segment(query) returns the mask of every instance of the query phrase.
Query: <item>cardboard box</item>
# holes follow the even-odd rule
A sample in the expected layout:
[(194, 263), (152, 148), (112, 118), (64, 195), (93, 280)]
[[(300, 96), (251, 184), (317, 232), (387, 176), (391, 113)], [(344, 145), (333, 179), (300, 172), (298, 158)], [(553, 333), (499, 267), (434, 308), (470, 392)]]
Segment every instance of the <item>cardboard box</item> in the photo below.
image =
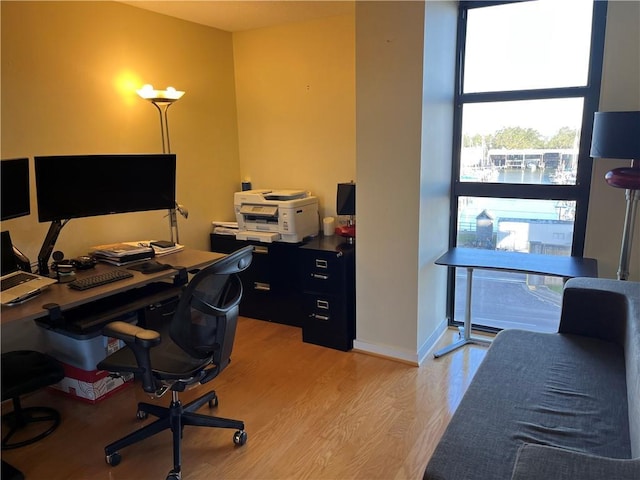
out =
[(49, 387), (54, 392), (64, 394), (72, 398), (91, 404), (95, 404), (111, 396), (121, 390), (132, 384), (133, 377), (133, 373), (123, 374), (118, 377), (113, 377), (109, 372), (101, 370), (95, 370), (87, 371), (68, 364), (63, 363), (65, 373), (65, 377), (59, 382)]

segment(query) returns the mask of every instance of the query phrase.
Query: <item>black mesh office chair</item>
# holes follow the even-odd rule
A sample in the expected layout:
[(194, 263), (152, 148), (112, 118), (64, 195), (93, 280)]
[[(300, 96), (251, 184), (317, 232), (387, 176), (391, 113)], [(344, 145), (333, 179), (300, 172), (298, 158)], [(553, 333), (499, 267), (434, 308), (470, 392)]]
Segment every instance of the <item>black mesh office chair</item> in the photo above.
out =
[(166, 429), (171, 429), (173, 436), (173, 468), (167, 476), (168, 480), (181, 479), (181, 442), (184, 425), (237, 429), (232, 439), (236, 445), (244, 445), (247, 439), (243, 422), (195, 413), (199, 408), (208, 403), (210, 409), (218, 405), (218, 399), (214, 390), (186, 405), (181, 404), (177, 394), (192, 385), (207, 383), (224, 370), (229, 363), (234, 341), (238, 314), (238, 307), (242, 294), (242, 284), (237, 274), (247, 268), (251, 263), (253, 246), (248, 246), (222, 258), (196, 274), (184, 289), (171, 321), (169, 338), (161, 338), (158, 332), (122, 322), (114, 322), (104, 327), (103, 334), (123, 340), (127, 346), (112, 354), (98, 364), (99, 369), (120, 373), (133, 372), (142, 382), (143, 389), (157, 398), (170, 390), (173, 396), (169, 408), (146, 403), (138, 403), (137, 417), (144, 420), (148, 414), (156, 416), (157, 420), (105, 447), (106, 460), (112, 467), (120, 463), (121, 457), (118, 450), (147, 438)]

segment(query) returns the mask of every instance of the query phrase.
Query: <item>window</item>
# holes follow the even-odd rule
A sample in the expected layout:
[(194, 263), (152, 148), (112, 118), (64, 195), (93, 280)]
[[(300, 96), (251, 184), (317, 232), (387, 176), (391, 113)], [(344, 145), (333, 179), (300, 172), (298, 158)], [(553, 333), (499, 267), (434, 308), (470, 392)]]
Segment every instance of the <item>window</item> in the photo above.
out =
[[(451, 246), (501, 250), (552, 255), (583, 255), (591, 171), (589, 147), (594, 113), (598, 106), (607, 3), (603, 1), (559, 2), (552, 0), (520, 2), (461, 2), (459, 9), (456, 108), (454, 120), (454, 167), (452, 173), (452, 199)], [(513, 327), (555, 332), (559, 319), (562, 281), (557, 278), (479, 270), (474, 277), (473, 325), (490, 330)], [(449, 319), (464, 318), (466, 269), (456, 269), (449, 276)]]

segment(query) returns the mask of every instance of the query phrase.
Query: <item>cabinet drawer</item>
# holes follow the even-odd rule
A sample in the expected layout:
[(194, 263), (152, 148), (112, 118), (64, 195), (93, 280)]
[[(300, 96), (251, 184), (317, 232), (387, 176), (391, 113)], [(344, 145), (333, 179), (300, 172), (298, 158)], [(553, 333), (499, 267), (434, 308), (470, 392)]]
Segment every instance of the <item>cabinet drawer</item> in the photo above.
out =
[(210, 243), (211, 251), (215, 252), (226, 253), (228, 254), (234, 252), (234, 251), (247, 245), (248, 243), (236, 240), (234, 236), (228, 235), (210, 234)]
[(322, 296), (306, 294), (304, 301), (305, 305), (302, 329), (304, 342), (310, 343), (346, 351), (352, 349), (354, 333), (353, 317), (347, 314), (343, 299), (330, 296)]
[(303, 314), (300, 300), (286, 292), (280, 293), (271, 289), (272, 285), (253, 285), (252, 288), (245, 286), (242, 301), (240, 305), (240, 315), (252, 318), (271, 322), (300, 327), (302, 323)]
[(343, 298), (336, 296), (331, 296), (311, 294), (308, 293), (304, 295), (303, 304), (305, 311), (309, 314), (315, 314), (319, 316), (333, 316), (344, 315), (345, 311), (345, 307)]
[(336, 293), (344, 291), (345, 280), (343, 259), (331, 254), (327, 255), (320, 252), (306, 252), (302, 257), (302, 261), (300, 267), (302, 286), (305, 291)]
[(301, 267), (304, 271), (315, 271), (324, 272), (330, 274), (334, 274), (341, 269), (341, 265), (342, 254), (339, 252), (327, 252), (321, 251), (300, 249)]

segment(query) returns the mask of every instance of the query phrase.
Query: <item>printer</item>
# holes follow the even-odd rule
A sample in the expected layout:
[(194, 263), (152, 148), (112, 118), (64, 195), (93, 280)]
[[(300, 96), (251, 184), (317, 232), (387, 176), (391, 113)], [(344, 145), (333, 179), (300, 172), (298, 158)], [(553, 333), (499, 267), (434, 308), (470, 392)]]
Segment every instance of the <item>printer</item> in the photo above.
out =
[(237, 239), (258, 241), (270, 243), (276, 241), (291, 243), (301, 242), (307, 237), (318, 235), (318, 202), (317, 198), (302, 190), (281, 190), (255, 189), (234, 193), (234, 208), (238, 226)]

